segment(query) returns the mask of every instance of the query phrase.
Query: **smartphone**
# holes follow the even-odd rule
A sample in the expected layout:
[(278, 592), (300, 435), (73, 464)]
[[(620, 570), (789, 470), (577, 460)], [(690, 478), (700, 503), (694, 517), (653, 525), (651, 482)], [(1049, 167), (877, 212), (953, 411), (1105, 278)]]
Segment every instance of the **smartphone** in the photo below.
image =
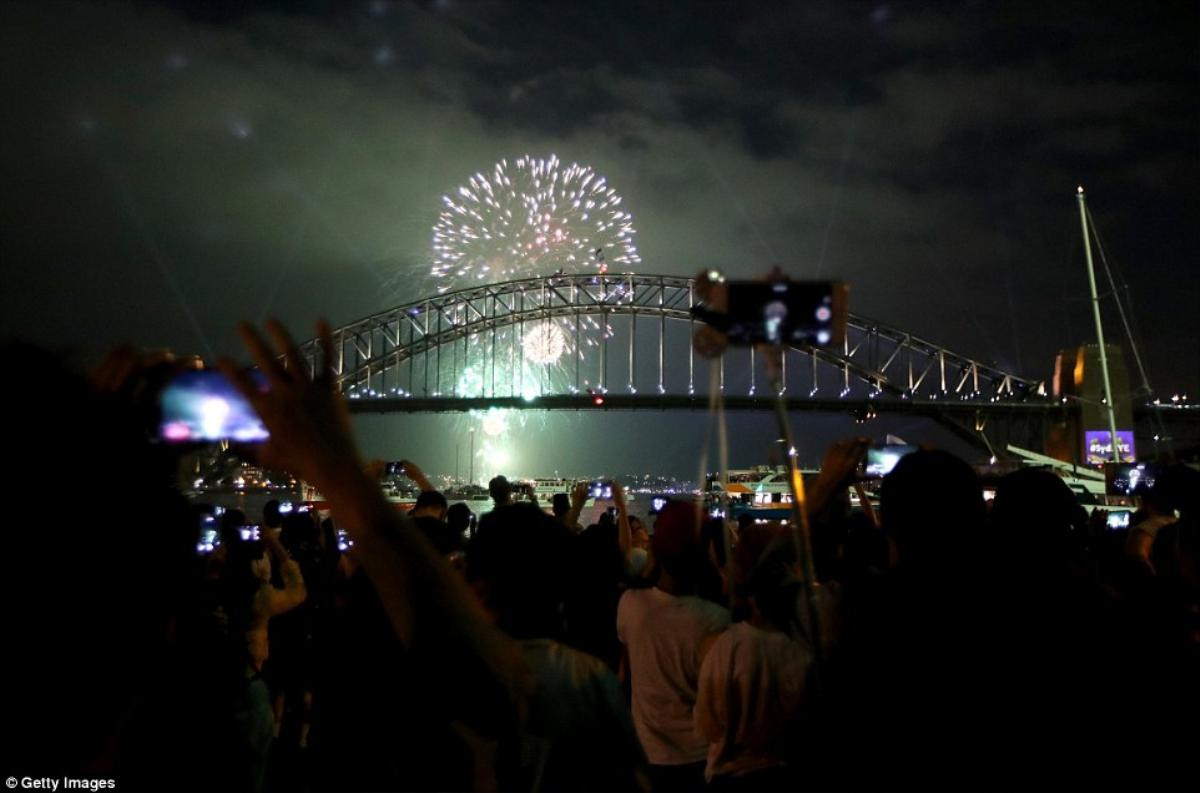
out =
[(881, 478), (889, 474), (901, 458), (918, 449), (915, 445), (904, 444), (904, 445), (895, 444), (875, 447), (868, 449), (864, 472), (865, 477), (870, 479)]
[[(228, 440), (243, 443), (255, 443), (265, 441), (270, 435), (255, 411), (232, 382), (217, 370), (188, 370), (174, 377), (167, 385), (160, 396), (161, 420), (158, 436), (160, 440), (171, 443), (206, 442)], [(265, 384), (265, 379), (258, 375), (257, 381)]]
[(385, 463), (384, 470), (385, 475), (392, 476), (405, 475), (405, 468), (402, 462), (397, 461), (395, 462), (389, 462)]
[(797, 344), (824, 346), (842, 343), (845, 337), (848, 289), (845, 283), (832, 281), (732, 281), (727, 284), (727, 314), (715, 315), (703, 308), (696, 314), (725, 333), (730, 344), (744, 346), (759, 344)]
[(594, 499), (612, 499), (612, 482), (604, 480), (596, 480), (589, 483), (588, 490), (590, 497)]
[(217, 520), (213, 515), (203, 515), (202, 517), (198, 540), (196, 548), (197, 553), (202, 555), (211, 553), (219, 543)]
[(278, 506), (278, 511), (281, 515), (284, 514), (288, 514), (293, 511), (294, 505), (289, 501), (281, 501)]
[(212, 553), (219, 542), (218, 533), (215, 528), (208, 528), (206, 527), (201, 530), (196, 549), (199, 554), (204, 555)]
[(261, 538), (259, 525), (247, 525), (240, 528), (241, 539), (244, 541), (257, 541)]
[(656, 515), (663, 510), (670, 499), (668, 496), (652, 496), (650, 500), (650, 507), (647, 514)]
[(345, 552), (355, 544), (349, 537), (345, 529), (337, 529), (337, 545), (340, 552)]
[(1104, 468), (1105, 472), (1106, 491), (1107, 495), (1131, 495), (1140, 489), (1146, 489), (1153, 488), (1159, 472), (1159, 465), (1152, 463), (1106, 463)]
[(1107, 513), (1106, 521), (1106, 525), (1109, 530), (1120, 530), (1129, 529), (1132, 512), (1128, 510), (1112, 510)]

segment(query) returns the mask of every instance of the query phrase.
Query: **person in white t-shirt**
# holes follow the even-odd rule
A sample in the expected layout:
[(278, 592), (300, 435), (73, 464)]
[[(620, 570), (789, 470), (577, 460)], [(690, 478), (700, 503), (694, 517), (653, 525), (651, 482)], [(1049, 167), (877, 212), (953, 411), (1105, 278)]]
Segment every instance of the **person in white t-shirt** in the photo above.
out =
[(617, 628), (631, 682), (634, 726), (648, 760), (651, 783), (656, 791), (697, 790), (703, 787), (703, 770), (709, 742), (695, 730), (693, 713), (702, 658), (700, 649), (708, 637), (723, 630), (731, 621), (728, 609), (695, 596), (696, 588), (708, 559), (700, 542), (699, 522), (693, 505), (672, 502), (659, 515), (652, 540), (653, 553), (661, 574), (654, 588), (629, 590), (623, 595), (618, 606)]
[(806, 685), (813, 661), (809, 647), (793, 635), (800, 584), (791, 575), (790, 539), (784, 541), (768, 552), (750, 574), (747, 586), (751, 614), (746, 621), (735, 623), (711, 642), (702, 662), (695, 713), (696, 730), (709, 740), (705, 778), (714, 789), (773, 790), (793, 789), (794, 781), (788, 775), (787, 758), (800, 742), (795, 739), (798, 718), (805, 701)]

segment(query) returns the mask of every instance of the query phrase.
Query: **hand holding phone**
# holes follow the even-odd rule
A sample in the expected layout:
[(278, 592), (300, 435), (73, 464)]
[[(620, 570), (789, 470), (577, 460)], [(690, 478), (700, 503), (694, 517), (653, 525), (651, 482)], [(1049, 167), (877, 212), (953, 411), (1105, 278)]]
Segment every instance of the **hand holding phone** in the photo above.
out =
[(161, 418), (158, 436), (160, 440), (170, 443), (205, 442), (228, 440), (244, 443), (255, 443), (264, 441), (270, 436), (260, 418), (234, 384), (217, 370), (188, 370), (180, 373), (171, 379), (160, 395)]
[(317, 353), (311, 357), (303, 356), (282, 323), (272, 319), (265, 327), (274, 342), (270, 345), (255, 326), (243, 322), (239, 327), (240, 336), (270, 388), (258, 387), (250, 376), (227, 359), (219, 361), (220, 371), (234, 382), (270, 430), (270, 437), (258, 451), (259, 461), (266, 467), (286, 470), (336, 501), (354, 484), (352, 478), (366, 481), (363, 461), (351, 429), (351, 417), (347, 401), (338, 388), (338, 375), (334, 370), (338, 348), (328, 321), (319, 320), (316, 327)]
[(881, 478), (889, 474), (901, 458), (917, 450), (917, 446), (906, 444), (902, 445), (894, 444), (874, 447), (867, 450), (865, 473), (866, 478)]
[(847, 313), (848, 289), (845, 283), (833, 281), (791, 281), (776, 271), (765, 281), (726, 281), (718, 271), (705, 271), (696, 279), (700, 303), (692, 309), (692, 314), (723, 336), (726, 343), (738, 346), (761, 344), (777, 346), (785, 344), (823, 346), (838, 344), (844, 339)]
[(625, 504), (624, 489), (619, 483), (615, 481), (611, 483), (611, 495), (615, 505), (620, 509), (625, 509)]
[(1128, 510), (1112, 510), (1107, 513), (1106, 520), (1106, 525), (1109, 530), (1115, 531), (1129, 528), (1132, 512)]
[(588, 489), (591, 496), (594, 500), (609, 499), (613, 498), (613, 489), (611, 481), (601, 480), (594, 480), (589, 485)]
[(1133, 495), (1143, 490), (1153, 488), (1160, 471), (1160, 465), (1153, 463), (1106, 463), (1104, 467), (1106, 484), (1106, 495)]

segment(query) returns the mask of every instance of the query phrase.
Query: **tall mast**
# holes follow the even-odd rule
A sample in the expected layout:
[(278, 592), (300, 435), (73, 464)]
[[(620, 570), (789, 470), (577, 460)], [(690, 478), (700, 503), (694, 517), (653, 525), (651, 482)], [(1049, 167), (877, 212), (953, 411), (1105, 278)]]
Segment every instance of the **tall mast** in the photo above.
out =
[(1077, 192), (1091, 300), (1099, 350), (1099, 355), (1109, 427), (1112, 458), (1113, 462), (1120, 462), (1115, 415), (1115, 407), (1111, 388), (1106, 348), (1101, 319), (1101, 315), (1095, 277), (1088, 225), (1084, 187), (1078, 186)]

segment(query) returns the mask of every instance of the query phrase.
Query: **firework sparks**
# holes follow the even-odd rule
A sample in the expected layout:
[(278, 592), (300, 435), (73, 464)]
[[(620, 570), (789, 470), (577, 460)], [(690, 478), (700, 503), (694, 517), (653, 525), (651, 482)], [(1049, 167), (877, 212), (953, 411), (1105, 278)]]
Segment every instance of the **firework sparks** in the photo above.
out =
[(481, 422), (483, 432), (490, 437), (498, 437), (508, 433), (508, 420), (507, 411), (495, 408), (489, 408), (487, 412), (483, 415)]
[(526, 357), (535, 364), (542, 365), (551, 365), (558, 361), (566, 347), (565, 337), (561, 328), (557, 325), (550, 322), (546, 322), (535, 325), (526, 331), (522, 340), (522, 344)]
[(623, 198), (589, 167), (573, 163), (564, 168), (553, 154), (547, 159), (519, 158), (510, 166), (506, 159), (495, 165), (490, 177), (478, 172), (452, 194), (443, 197), (443, 208), (433, 231), (431, 274), (440, 281), (439, 291), (446, 291), (459, 284), (593, 268), (605, 273), (610, 265), (628, 267), (641, 262), (633, 241), (632, 215), (621, 206)]
[(477, 397), (483, 395), (485, 382), (483, 374), (479, 365), (465, 367), (459, 376), (457, 387), (458, 395), (465, 397)]

